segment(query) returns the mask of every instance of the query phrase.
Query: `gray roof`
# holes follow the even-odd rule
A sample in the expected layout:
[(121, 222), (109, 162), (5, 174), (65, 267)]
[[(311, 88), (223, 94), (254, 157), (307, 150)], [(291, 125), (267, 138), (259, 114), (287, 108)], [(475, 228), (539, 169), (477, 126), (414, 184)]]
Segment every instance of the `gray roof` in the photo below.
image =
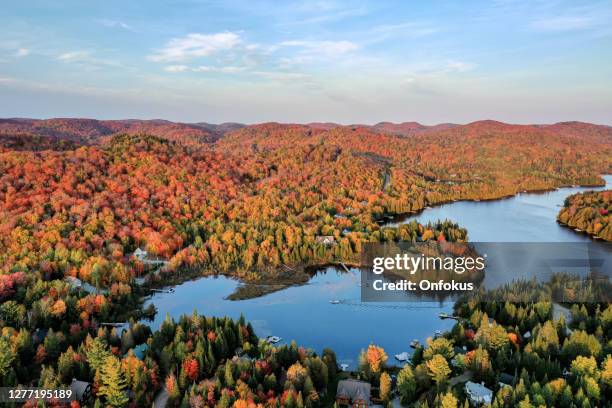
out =
[(348, 398), (352, 400), (362, 400), (369, 401), (371, 392), (371, 384), (367, 382), (351, 379), (339, 381), (337, 388), (337, 392), (336, 396), (341, 397)]
[(73, 379), (70, 385), (70, 388), (74, 393), (77, 399), (77, 400), (81, 400), (86, 393), (91, 391), (91, 384), (87, 382), (74, 379)]
[(485, 403), (490, 404), (492, 401), (493, 391), (481, 384), (469, 381), (465, 385), (465, 389), (468, 396), (472, 401), (479, 403)]

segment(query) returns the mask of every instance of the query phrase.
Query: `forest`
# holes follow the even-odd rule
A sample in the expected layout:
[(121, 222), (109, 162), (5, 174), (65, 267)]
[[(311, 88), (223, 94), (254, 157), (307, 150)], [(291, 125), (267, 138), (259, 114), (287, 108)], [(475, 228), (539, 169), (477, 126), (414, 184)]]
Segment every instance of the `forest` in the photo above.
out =
[(559, 223), (575, 229), (579, 232), (585, 232), (597, 239), (612, 241), (612, 190), (589, 192), (577, 194), (567, 197), (562, 208), (559, 213), (557, 219)]
[[(600, 174), (612, 171), (612, 131), (609, 127), (575, 123), (540, 126), (519, 126), (487, 121), (460, 126), (443, 126), (407, 134), (368, 126), (316, 126), (279, 124), (210, 126), (159, 121), (104, 121), (61, 119), (44, 121), (0, 120), (0, 385), (68, 386), (74, 377), (93, 386), (92, 406), (149, 406), (162, 389), (168, 393), (170, 406), (331, 406), (338, 367), (331, 349), (318, 354), (295, 345), (272, 347), (259, 340), (247, 322), (219, 317), (185, 316), (176, 322), (169, 319), (156, 333), (137, 321), (144, 313), (141, 300), (147, 290), (167, 278), (180, 279), (203, 274), (223, 274), (252, 282), (298, 273), (313, 265), (357, 261), (362, 243), (393, 241), (466, 241), (470, 232), (448, 220), (426, 225), (413, 222), (396, 227), (384, 226), (385, 221), (448, 201), (496, 199), (527, 190), (544, 190), (570, 185), (603, 185)], [(415, 385), (421, 403), (442, 403), (444, 384), (428, 374)], [(605, 348), (595, 357), (596, 369), (592, 375), (602, 400), (607, 388), (603, 375)], [(537, 397), (534, 382), (545, 388), (545, 379), (521, 376), (526, 391), (516, 401)], [(604, 320), (582, 328), (589, 343), (592, 336), (607, 348), (607, 342), (595, 325), (608, 332)], [(378, 362), (362, 374), (381, 388)], [(545, 314), (525, 325), (531, 330), (545, 325), (551, 316)], [(600, 205), (598, 200), (585, 199), (567, 208)], [(568, 383), (571, 392), (590, 392), (585, 384)], [(128, 329), (103, 324), (132, 319)], [(479, 332), (481, 318), (463, 328)], [(438, 392), (421, 397), (434, 381)], [(533, 314), (528, 304), (521, 313)], [(138, 249), (145, 257), (133, 256)], [(374, 348), (371, 355), (383, 356)]]

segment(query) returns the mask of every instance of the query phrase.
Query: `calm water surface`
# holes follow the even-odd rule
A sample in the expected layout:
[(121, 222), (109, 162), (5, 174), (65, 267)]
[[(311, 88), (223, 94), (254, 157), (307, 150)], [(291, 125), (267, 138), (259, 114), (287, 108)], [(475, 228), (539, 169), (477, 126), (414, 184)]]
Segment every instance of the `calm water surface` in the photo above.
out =
[[(147, 302), (156, 304), (158, 313), (152, 325), (157, 329), (167, 314), (177, 318), (183, 314), (190, 314), (196, 309), (199, 314), (238, 317), (242, 314), (251, 322), (258, 336), (277, 335), (287, 341), (296, 340), (298, 344), (320, 351), (326, 347), (334, 348), (340, 362), (355, 366), (360, 351), (372, 342), (385, 348), (392, 363), (393, 355), (409, 350), (409, 342), (415, 338), (422, 342), (436, 331), (450, 329), (455, 321), (438, 319), (438, 314), (443, 311), (451, 313), (453, 300), (440, 302), (436, 300), (395, 303), (360, 303), (359, 270), (352, 270), (350, 274), (331, 268), (326, 268), (314, 276), (306, 285), (289, 287), (283, 290), (250, 300), (232, 301), (226, 299), (241, 283), (224, 277), (209, 277), (186, 282), (175, 287), (175, 293), (157, 293)], [(477, 202), (455, 202), (426, 210), (404, 222), (414, 219), (422, 223), (439, 219), (450, 219), (468, 229), (470, 241), (493, 242), (587, 242), (590, 238), (559, 226), (555, 220), (560, 206), (568, 195), (593, 188), (566, 188), (550, 192), (534, 194), (524, 193), (508, 199)], [(612, 176), (605, 176), (608, 189), (612, 184)], [(342, 300), (340, 304), (329, 304), (332, 299)]]

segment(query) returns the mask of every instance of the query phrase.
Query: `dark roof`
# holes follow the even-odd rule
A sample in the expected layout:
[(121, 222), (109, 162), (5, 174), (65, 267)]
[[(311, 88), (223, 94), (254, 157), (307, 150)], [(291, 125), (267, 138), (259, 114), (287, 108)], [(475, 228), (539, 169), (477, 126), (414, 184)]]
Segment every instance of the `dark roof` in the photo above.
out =
[(499, 382), (510, 385), (513, 385), (514, 381), (514, 376), (510, 374), (506, 373), (501, 373), (499, 377)]
[(82, 400), (84, 396), (88, 396), (91, 391), (92, 387), (90, 383), (73, 379), (70, 385), (70, 388), (74, 393), (77, 400)]
[(336, 396), (341, 397), (348, 398), (352, 400), (362, 400), (369, 401), (370, 397), (371, 389), (371, 384), (367, 382), (351, 379), (339, 381), (337, 388), (337, 392)]

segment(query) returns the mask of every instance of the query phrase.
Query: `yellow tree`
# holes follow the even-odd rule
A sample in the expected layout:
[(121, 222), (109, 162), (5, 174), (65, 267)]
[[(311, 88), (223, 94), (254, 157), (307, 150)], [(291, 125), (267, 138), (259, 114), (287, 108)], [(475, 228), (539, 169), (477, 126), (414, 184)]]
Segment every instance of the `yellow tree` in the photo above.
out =
[(100, 376), (102, 383), (97, 394), (105, 397), (106, 403), (112, 407), (122, 407), (126, 405), (129, 399), (124, 392), (126, 386), (126, 382), (119, 360), (113, 356), (109, 356), (100, 370)]
[(381, 374), (380, 381), (380, 397), (385, 403), (389, 401), (391, 392), (391, 379), (390, 375), (386, 372), (385, 372)]
[(441, 354), (436, 354), (429, 360), (426, 363), (429, 375), (436, 383), (439, 386), (446, 382), (451, 371), (447, 362), (445, 358)]

